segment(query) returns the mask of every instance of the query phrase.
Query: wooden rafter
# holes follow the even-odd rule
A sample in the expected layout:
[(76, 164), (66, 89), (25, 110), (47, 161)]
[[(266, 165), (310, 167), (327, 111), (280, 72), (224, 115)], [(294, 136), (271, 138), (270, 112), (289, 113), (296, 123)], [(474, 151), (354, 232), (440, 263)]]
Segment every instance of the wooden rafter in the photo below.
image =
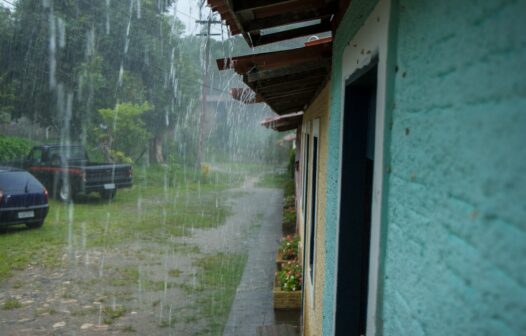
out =
[(245, 23), (243, 27), (246, 32), (258, 31), (262, 29), (270, 28), (294, 23), (312, 20), (332, 15), (335, 11), (336, 7), (334, 3), (330, 3), (330, 4), (318, 9), (306, 9), (295, 12), (280, 12), (280, 14), (265, 18), (260, 19), (256, 18)]
[(318, 45), (282, 51), (277, 52), (265, 53), (235, 57), (228, 59), (217, 59), (216, 61), (219, 69), (222, 70), (230, 68), (234, 68), (237, 73), (244, 74), (256, 67), (258, 70), (263, 69), (268, 69), (295, 64), (304, 63), (310, 61), (323, 61), (329, 59), (332, 54), (332, 43), (327, 43)]
[(307, 106), (318, 91), (320, 86), (325, 82), (330, 71), (330, 60), (332, 53), (332, 42), (329, 38), (311, 42), (309, 46), (289, 50), (234, 57), (230, 59), (220, 59), (216, 61), (220, 69), (226, 69), (231, 67), (239, 74), (243, 75), (243, 80), (251, 90), (256, 93), (255, 99), (249, 98), (255, 96), (244, 90), (237, 92), (240, 97), (251, 102), (264, 101), (278, 114), (300, 111)]
[(276, 42), (294, 38), (304, 36), (312, 35), (328, 31), (332, 28), (329, 20), (324, 20), (319, 24), (294, 29), (263, 35), (261, 35), (259, 31), (254, 33), (250, 33), (251, 40), (253, 46), (258, 46)]
[[(341, 19), (351, 0), (243, 0), (207, 0), (212, 9), (220, 14), (222, 18), (230, 28), (232, 35), (242, 34), (249, 46), (256, 46), (323, 32), (331, 30), (335, 32), (335, 27)], [(306, 27), (285, 30), (271, 34), (262, 34), (261, 29), (274, 28), (295, 23), (310, 21), (310, 20), (321, 19), (322, 23)]]
[(247, 73), (247, 80), (249, 83), (262, 80), (269, 79), (274, 79), (283, 80), (284, 76), (307, 73), (321, 68), (326, 70), (331, 64), (327, 61), (323, 62), (309, 62), (292, 65), (288, 67), (255, 71)]
[(298, 2), (298, 0), (253, 0), (249, 1), (243, 0), (231, 0), (232, 6), (232, 10), (235, 12), (258, 9), (259, 8), (263, 8), (278, 5), (276, 4), (291, 3)]

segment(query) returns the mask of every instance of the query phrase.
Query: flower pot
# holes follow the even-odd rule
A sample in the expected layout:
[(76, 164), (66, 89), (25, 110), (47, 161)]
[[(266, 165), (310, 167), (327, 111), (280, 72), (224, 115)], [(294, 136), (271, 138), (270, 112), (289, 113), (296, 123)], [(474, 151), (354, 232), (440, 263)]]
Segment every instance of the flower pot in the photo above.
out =
[(274, 309), (300, 309), (302, 305), (302, 290), (296, 291), (284, 291), (278, 288), (273, 288), (273, 301)]
[(302, 305), (302, 290), (294, 291), (284, 291), (278, 288), (275, 280), (273, 291), (273, 303), (274, 309), (301, 309)]

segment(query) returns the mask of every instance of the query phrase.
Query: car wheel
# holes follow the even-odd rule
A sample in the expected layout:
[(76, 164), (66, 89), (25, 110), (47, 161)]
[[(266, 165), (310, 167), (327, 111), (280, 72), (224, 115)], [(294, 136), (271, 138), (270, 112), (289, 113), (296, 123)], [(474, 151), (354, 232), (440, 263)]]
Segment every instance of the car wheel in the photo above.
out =
[(44, 223), (43, 219), (42, 221), (27, 223), (26, 222), (26, 226), (30, 229), (36, 229), (42, 227), (42, 226)]
[(100, 192), (100, 195), (102, 199), (110, 201), (111, 200), (115, 198), (116, 194), (116, 190), (105, 190)]
[(72, 201), (73, 195), (72, 189), (70, 184), (62, 182), (61, 182), (58, 189), (59, 190), (58, 195), (59, 200), (61, 200), (63, 202), (68, 202)]

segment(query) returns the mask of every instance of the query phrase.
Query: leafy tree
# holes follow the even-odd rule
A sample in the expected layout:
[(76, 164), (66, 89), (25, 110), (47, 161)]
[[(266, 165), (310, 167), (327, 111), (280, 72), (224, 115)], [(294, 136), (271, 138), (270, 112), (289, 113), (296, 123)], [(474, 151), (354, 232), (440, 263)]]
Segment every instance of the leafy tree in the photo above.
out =
[(98, 112), (102, 122), (93, 129), (96, 136), (102, 152), (107, 160), (116, 161), (132, 162), (132, 158), (136, 158), (144, 147), (151, 135), (146, 129), (141, 117), (153, 108), (146, 102), (140, 105), (139, 104), (125, 103), (119, 104), (113, 109), (100, 109)]

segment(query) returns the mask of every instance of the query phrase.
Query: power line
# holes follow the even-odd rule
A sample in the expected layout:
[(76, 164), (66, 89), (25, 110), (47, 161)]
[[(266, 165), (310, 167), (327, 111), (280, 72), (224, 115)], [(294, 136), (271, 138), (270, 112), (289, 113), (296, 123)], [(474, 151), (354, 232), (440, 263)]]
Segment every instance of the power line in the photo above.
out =
[(0, 0), (1, 1), (10, 5), (14, 7), (15, 7), (15, 4), (9, 1), (5, 0)]

